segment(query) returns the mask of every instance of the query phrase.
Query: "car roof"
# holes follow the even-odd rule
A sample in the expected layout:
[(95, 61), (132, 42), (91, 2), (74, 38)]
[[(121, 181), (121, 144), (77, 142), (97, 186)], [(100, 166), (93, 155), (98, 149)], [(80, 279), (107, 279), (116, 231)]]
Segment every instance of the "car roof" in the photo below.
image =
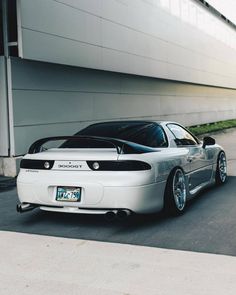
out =
[(139, 120), (114, 120), (112, 121), (106, 121), (95, 123), (88, 125), (89, 126), (99, 125), (108, 124), (155, 124), (164, 125), (170, 123), (172, 123), (182, 125), (173, 121), (165, 121), (157, 120), (159, 121)]

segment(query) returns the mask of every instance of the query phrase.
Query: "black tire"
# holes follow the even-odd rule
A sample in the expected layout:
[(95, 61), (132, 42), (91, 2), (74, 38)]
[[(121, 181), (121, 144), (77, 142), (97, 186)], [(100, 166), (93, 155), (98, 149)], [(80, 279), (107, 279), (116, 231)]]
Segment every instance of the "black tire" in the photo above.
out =
[[(172, 170), (168, 178), (165, 190), (164, 201), (164, 212), (168, 215), (176, 216), (181, 215), (185, 212), (186, 206), (186, 199), (187, 195), (186, 184), (186, 179), (183, 170), (180, 168), (174, 168), (176, 169)], [(182, 193), (183, 195), (179, 199), (176, 194), (178, 193), (178, 189), (176, 186), (177, 177), (181, 177), (181, 183), (179, 183), (180, 189), (179, 187), (180, 191), (182, 188)]]
[(221, 151), (218, 156), (217, 160), (217, 164), (215, 177), (215, 181), (216, 185), (223, 185), (227, 180), (227, 164), (225, 152)]

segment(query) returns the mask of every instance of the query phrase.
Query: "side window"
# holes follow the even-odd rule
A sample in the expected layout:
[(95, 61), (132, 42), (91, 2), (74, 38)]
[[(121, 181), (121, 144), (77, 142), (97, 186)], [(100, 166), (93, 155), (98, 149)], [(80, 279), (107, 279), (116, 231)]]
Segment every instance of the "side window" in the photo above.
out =
[(175, 137), (175, 141), (177, 145), (178, 146), (193, 145), (197, 145), (198, 143), (196, 139), (186, 130), (180, 126), (175, 124), (168, 124), (167, 126), (174, 135)]
[(137, 132), (137, 134), (133, 136), (131, 136), (131, 141), (144, 145), (156, 148), (159, 147), (167, 147), (168, 145), (167, 138), (161, 126), (155, 125), (154, 127), (153, 125), (145, 128), (140, 132)]
[(164, 131), (161, 126), (155, 126), (154, 133), (153, 131), (153, 136), (155, 139), (155, 147), (167, 147), (168, 145), (168, 143), (166, 135)]

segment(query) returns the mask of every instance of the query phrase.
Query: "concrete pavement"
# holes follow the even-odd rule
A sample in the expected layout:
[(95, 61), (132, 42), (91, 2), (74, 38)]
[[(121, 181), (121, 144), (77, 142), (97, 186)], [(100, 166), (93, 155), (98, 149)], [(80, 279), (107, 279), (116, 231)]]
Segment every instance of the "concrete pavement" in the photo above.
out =
[(63, 295), (67, 294), (74, 295), (145, 295), (179, 295), (235, 295), (236, 289), (236, 258), (228, 256), (179, 251), (137, 246), (99, 242), (43, 236), (24, 234), (20, 233), (0, 232), (1, 243), (0, 248), (1, 253), (0, 268), (0, 295)]

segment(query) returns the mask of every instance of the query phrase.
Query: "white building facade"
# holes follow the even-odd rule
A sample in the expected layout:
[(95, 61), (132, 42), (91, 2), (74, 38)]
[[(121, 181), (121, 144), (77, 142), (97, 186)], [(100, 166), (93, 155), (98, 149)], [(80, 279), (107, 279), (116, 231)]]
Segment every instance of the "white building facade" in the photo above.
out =
[(188, 126), (236, 118), (236, 28), (233, 22), (204, 0), (17, 0), (1, 0), (0, 21), (0, 153), (1, 160), (0, 174), (16, 175), (16, 157), (23, 155), (34, 140), (45, 136), (73, 134), (83, 127), (94, 122), (109, 120), (136, 119), (155, 120), (175, 120)]

